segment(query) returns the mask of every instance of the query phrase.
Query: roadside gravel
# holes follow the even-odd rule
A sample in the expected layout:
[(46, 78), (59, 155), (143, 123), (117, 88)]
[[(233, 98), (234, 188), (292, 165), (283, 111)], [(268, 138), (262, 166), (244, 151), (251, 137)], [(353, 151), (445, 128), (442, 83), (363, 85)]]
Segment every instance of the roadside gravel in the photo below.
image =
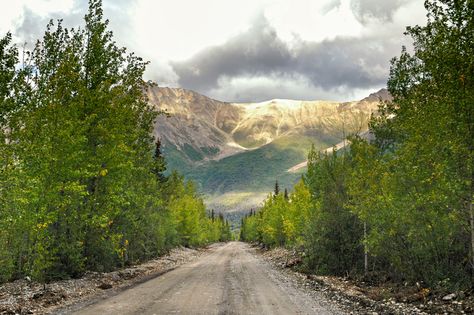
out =
[(310, 275), (295, 271), (295, 267), (301, 263), (301, 258), (296, 252), (281, 248), (277, 248), (269, 250), (263, 250), (256, 246), (255, 250), (270, 264), (294, 283), (298, 287), (319, 300), (323, 297), (341, 309), (347, 314), (392, 314), (397, 315), (420, 314), (474, 314), (474, 298), (471, 292), (459, 292), (448, 294), (435, 294), (426, 288), (408, 287), (398, 293), (395, 286), (370, 286), (339, 277)]
[[(208, 252), (209, 248), (195, 249), (180, 247), (173, 249), (170, 253), (158, 258), (139, 265), (107, 273), (89, 272), (79, 279), (63, 280), (44, 285), (39, 283), (26, 280), (20, 280), (0, 285), (0, 314), (38, 314), (67, 313), (70, 306), (81, 304), (88, 304), (105, 298), (140, 283), (144, 282), (176, 268), (195, 259)], [(210, 247), (219, 246), (214, 244)]]

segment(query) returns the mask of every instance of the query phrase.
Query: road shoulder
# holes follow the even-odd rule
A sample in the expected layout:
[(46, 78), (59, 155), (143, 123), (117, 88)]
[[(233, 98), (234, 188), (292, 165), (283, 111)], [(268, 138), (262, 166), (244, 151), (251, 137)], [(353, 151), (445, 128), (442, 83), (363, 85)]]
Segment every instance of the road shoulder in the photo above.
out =
[(182, 265), (194, 261), (220, 244), (213, 244), (208, 247), (199, 249), (193, 249), (181, 247), (173, 249), (168, 254), (141, 264), (107, 273), (87, 272), (82, 278), (53, 282), (46, 285), (24, 279), (0, 285), (0, 314), (59, 314), (68, 313), (72, 310), (88, 305), (117, 294), (125, 290), (164, 274)]
[(336, 305), (347, 314), (392, 314), (396, 315), (415, 314), (461, 314), (465, 312), (459, 310), (458, 301), (439, 301), (440, 299), (433, 301), (423, 296), (418, 292), (408, 295), (410, 303), (397, 301), (394, 297), (387, 295), (387, 297), (381, 297), (380, 294), (374, 295), (370, 289), (382, 289), (377, 287), (369, 288), (362, 287), (353, 281), (341, 277), (312, 275), (299, 272), (294, 269), (301, 263), (301, 258), (295, 252), (282, 248), (276, 248), (269, 250), (264, 250), (257, 246), (253, 246), (256, 253), (258, 255), (280, 273), (287, 276), (301, 290), (306, 292), (310, 295), (320, 299), (321, 297), (332, 304)]

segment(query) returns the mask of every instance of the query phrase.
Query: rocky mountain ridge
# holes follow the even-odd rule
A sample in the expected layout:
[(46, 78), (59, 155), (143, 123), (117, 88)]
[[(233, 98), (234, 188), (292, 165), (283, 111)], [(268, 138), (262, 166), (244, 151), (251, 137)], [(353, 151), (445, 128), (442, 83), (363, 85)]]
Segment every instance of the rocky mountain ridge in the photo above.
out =
[[(160, 138), (163, 145), (163, 151), (168, 162), (168, 169), (177, 169), (188, 178), (196, 181), (201, 191), (211, 199), (220, 200), (215, 206), (221, 208), (222, 200), (235, 199), (251, 200), (256, 193), (263, 194), (271, 190), (276, 179), (289, 189), (301, 175), (304, 167), (288, 172), (292, 167), (305, 161), (308, 150), (312, 144), (322, 150), (340, 143), (349, 135), (366, 132), (370, 115), (377, 111), (380, 100), (390, 100), (390, 95), (384, 89), (359, 101), (346, 102), (293, 100), (277, 99), (256, 103), (232, 103), (215, 100), (192, 91), (180, 88), (167, 88), (154, 86), (147, 91), (149, 102), (157, 109), (165, 111), (170, 115), (162, 115), (157, 118), (153, 134)], [(224, 208), (233, 208), (233, 202)]]

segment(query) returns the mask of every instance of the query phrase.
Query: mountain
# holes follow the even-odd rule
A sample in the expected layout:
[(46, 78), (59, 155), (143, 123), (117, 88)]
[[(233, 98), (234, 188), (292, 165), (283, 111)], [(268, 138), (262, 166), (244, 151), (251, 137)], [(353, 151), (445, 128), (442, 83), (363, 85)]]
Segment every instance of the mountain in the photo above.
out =
[[(208, 205), (218, 210), (235, 210), (254, 207), (260, 203), (268, 193), (272, 191), (277, 179), (282, 188), (290, 188), (302, 175), (308, 150), (313, 143), (317, 149), (322, 150), (342, 142), (348, 135), (366, 132), (370, 114), (376, 112), (380, 99), (385, 100), (390, 99), (388, 92), (383, 89), (362, 100), (350, 102), (308, 101), (276, 99), (258, 103), (232, 103), (217, 101), (192, 91), (179, 88), (165, 88), (153, 86), (147, 92), (149, 102), (157, 109), (165, 111), (170, 115), (160, 115), (155, 122), (154, 134), (161, 139), (164, 154), (167, 159), (169, 170), (178, 169), (186, 178), (194, 180), (206, 198)], [(304, 165), (295, 169), (296, 164)]]

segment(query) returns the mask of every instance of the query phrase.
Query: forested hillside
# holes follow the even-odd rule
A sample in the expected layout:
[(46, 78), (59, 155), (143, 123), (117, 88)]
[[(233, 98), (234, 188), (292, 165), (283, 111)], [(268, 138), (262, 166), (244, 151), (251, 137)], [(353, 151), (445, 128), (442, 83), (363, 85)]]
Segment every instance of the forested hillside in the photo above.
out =
[(210, 217), (193, 184), (185, 181), (178, 173), (164, 175), (166, 163), (161, 155), (160, 143), (151, 136), (154, 120), (160, 113), (150, 106), (144, 92), (150, 85), (141, 79), (147, 63), (135, 55), (117, 46), (103, 16), (100, 0), (91, 0), (83, 28), (65, 29), (60, 21), (48, 23), (44, 35), (31, 51), (20, 52), (12, 42), (12, 33), (0, 38), (0, 282), (29, 276), (40, 281), (79, 276), (87, 270), (104, 271), (152, 258), (178, 245), (195, 246), (230, 238), (229, 225), (220, 217)]
[[(288, 246), (304, 252), (306, 270), (335, 275), (378, 275), (380, 279), (390, 279), (402, 283), (418, 283), (422, 288), (467, 288), (472, 286), (474, 259), (474, 46), (474, 3), (470, 1), (425, 1), (428, 20), (426, 26), (407, 27), (407, 33), (414, 41), (414, 53), (403, 48), (400, 56), (392, 60), (388, 88), (394, 100), (380, 104), (380, 116), (372, 119), (370, 126), (376, 140), (370, 141), (354, 137), (350, 149), (330, 154), (320, 154), (313, 148), (309, 154), (307, 171), (303, 179), (288, 196), (272, 193), (258, 212), (251, 212), (243, 222), (241, 238), (250, 241), (257, 241), (269, 246)], [(431, 292), (426, 289), (423, 294)]]

